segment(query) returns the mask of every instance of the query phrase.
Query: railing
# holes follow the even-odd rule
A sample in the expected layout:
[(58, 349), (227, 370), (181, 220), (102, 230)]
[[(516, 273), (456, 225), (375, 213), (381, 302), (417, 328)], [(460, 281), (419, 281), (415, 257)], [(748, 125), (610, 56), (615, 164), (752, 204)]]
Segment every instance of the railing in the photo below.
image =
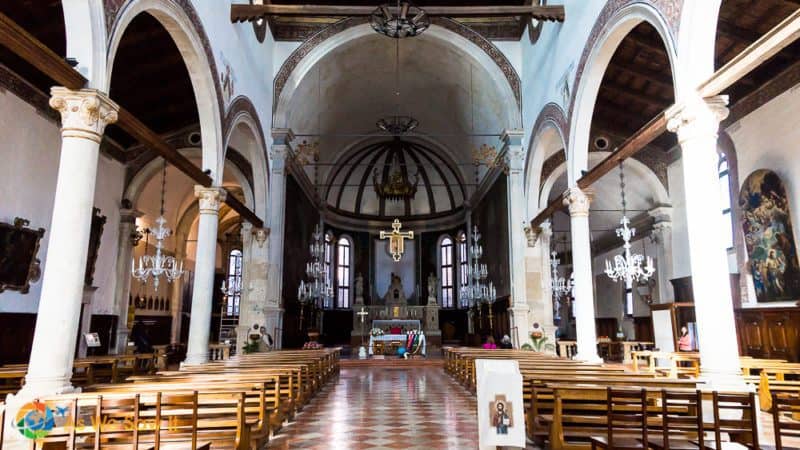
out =
[(221, 343), (216, 343), (214, 344), (209, 344), (209, 361), (213, 361), (226, 360), (230, 358), (231, 348), (231, 344)]

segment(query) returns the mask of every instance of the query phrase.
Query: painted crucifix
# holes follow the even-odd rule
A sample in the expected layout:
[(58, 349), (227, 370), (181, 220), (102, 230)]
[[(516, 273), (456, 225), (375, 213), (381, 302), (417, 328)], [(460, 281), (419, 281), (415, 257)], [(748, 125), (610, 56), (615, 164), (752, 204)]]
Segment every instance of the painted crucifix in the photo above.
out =
[(407, 239), (414, 240), (414, 231), (401, 232), (402, 224), (396, 217), (392, 224), (392, 232), (380, 231), (380, 239), (389, 239), (389, 252), (395, 262), (399, 262), (401, 259), (404, 252), (404, 240)]

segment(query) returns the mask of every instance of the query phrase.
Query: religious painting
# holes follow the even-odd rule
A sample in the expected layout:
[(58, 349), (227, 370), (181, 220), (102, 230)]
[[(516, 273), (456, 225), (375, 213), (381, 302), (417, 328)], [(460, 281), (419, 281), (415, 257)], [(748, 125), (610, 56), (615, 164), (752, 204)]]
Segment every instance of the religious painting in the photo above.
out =
[(100, 209), (95, 207), (93, 211), (90, 233), (90, 237), (85, 272), (85, 286), (93, 286), (95, 268), (100, 246), (103, 231), (107, 218), (100, 214)]
[(747, 252), (749, 256), (751, 273), (758, 302), (783, 301), (797, 300), (800, 295), (800, 270), (793, 233), (788, 200), (783, 182), (777, 174), (768, 170), (758, 170), (749, 175), (742, 186), (739, 202), (743, 217), (743, 230)]
[(509, 435), (509, 428), (513, 427), (512, 417), (513, 417), (512, 403), (506, 399), (506, 395), (495, 395), (494, 400), (490, 402), (490, 416), (492, 419), (492, 424), (497, 435)]
[(16, 218), (13, 224), (0, 223), (0, 293), (7, 289), (20, 291), (23, 295), (29, 292), (30, 284), (39, 280), (41, 273), (40, 261), (37, 256), (41, 239), (45, 232), (43, 228), (35, 229), (27, 228), (29, 221), (21, 218)]

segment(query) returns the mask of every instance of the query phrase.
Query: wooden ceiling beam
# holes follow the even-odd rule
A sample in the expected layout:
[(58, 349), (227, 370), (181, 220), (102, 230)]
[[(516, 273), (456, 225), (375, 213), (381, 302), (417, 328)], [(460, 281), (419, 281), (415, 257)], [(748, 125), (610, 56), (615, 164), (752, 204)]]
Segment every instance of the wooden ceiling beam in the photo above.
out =
[[(53, 52), (33, 36), (4, 14), (0, 13), (0, 45), (4, 46), (48, 76), (58, 84), (73, 90), (81, 89), (86, 86), (87, 79), (74, 69), (63, 59)], [(153, 149), (162, 157), (196, 182), (205, 186), (211, 186), (213, 182), (210, 176), (205, 173), (171, 146), (162, 138), (127, 110), (120, 106), (116, 125), (142, 144)], [(263, 227), (263, 222), (255, 213), (229, 194), (233, 200), (225, 202), (256, 227)]]
[[(284, 5), (266, 4), (262, 5), (232, 4), (231, 9), (231, 19), (233, 23), (253, 21), (274, 16), (330, 17), (335, 16), (349, 17), (356, 16), (370, 16), (375, 10), (375, 6), (331, 5)], [(513, 6), (505, 5), (497, 6), (432, 6), (423, 8), (428, 16), (465, 17), (494, 17), (527, 16), (546, 21), (563, 22), (565, 18), (565, 11), (563, 5), (538, 6), (532, 5)]]
[(670, 89), (674, 89), (673, 78), (667, 73), (661, 72), (639, 67), (632, 63), (627, 63), (627, 64), (616, 62), (612, 59), (609, 67), (610, 67), (616, 70), (622, 71), (641, 78), (653, 83)]

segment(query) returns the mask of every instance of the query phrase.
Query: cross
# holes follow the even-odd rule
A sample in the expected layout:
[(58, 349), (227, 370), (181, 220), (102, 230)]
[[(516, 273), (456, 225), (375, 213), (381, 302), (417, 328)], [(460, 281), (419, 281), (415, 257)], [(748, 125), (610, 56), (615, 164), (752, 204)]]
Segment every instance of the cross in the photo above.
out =
[(359, 312), (355, 313), (360, 317), (361, 327), (361, 335), (362, 347), (364, 344), (364, 336), (365, 332), (364, 327), (365, 317), (369, 315), (369, 312), (365, 310), (366, 309), (362, 306)]
[(398, 218), (395, 218), (392, 224), (392, 232), (380, 231), (380, 239), (389, 239), (389, 249), (394, 261), (399, 262), (404, 252), (404, 240), (407, 239), (414, 240), (414, 231), (401, 232), (402, 225)]

